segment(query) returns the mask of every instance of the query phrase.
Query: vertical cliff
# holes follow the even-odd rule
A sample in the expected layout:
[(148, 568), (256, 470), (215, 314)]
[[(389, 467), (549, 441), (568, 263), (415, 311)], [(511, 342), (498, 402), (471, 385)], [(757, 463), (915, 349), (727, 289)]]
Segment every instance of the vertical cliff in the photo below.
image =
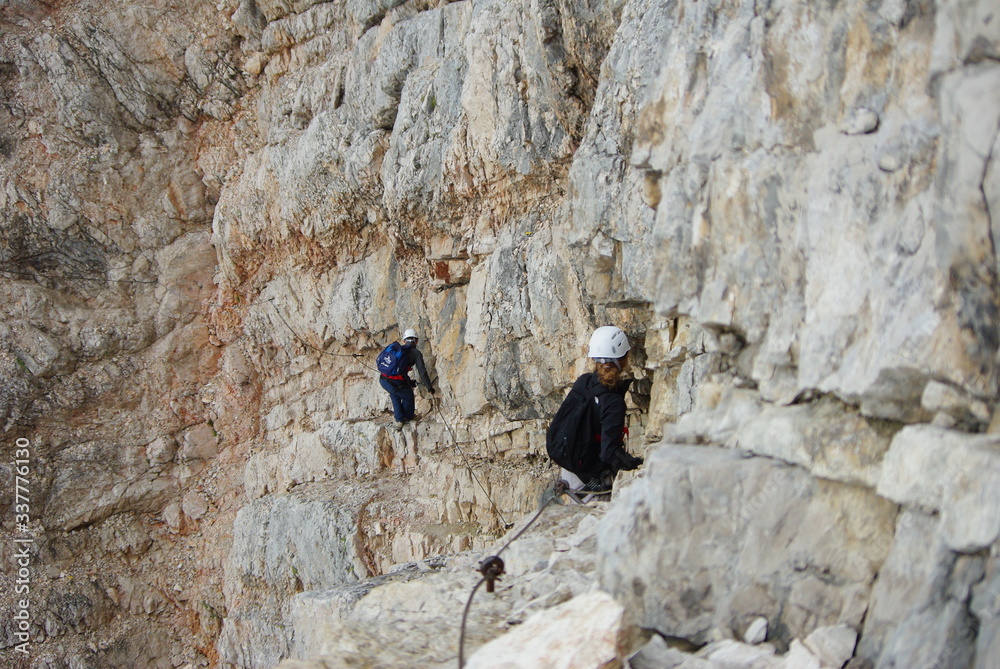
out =
[[(474, 583), (474, 560), (529, 512), (557, 473), (544, 456), (544, 430), (572, 380), (586, 369), (585, 344), (595, 325), (618, 324), (633, 344), (629, 449), (648, 460), (600, 509), (549, 509), (509, 567), (517, 578), (470, 629), (470, 649), (595, 585), (621, 606), (612, 666), (651, 638), (698, 646), (737, 637), (761, 617), (776, 655), (807, 652), (799, 641), (833, 628), (855, 636), (841, 665), (992, 668), (1000, 659), (1000, 440), (998, 429), (1000, 173), (995, 152), (1000, 128), (1000, 15), (987, 0), (846, 2), (568, 0), (241, 0), (123, 3), (18, 0), (0, 4), (0, 291), (0, 399), (3, 562), (2, 658), (26, 666), (271, 667), (288, 658), (450, 667), (457, 653), (455, 612)], [(418, 397), (418, 421), (397, 433), (373, 368), (375, 353), (409, 327), (416, 328), (441, 401)], [(15, 596), (21, 547), (29, 545), (29, 608)], [(31, 488), (26, 514), (15, 513), (19, 480)], [(30, 643), (23, 654), (19, 611), (27, 609)], [(402, 644), (391, 626), (413, 631)]]

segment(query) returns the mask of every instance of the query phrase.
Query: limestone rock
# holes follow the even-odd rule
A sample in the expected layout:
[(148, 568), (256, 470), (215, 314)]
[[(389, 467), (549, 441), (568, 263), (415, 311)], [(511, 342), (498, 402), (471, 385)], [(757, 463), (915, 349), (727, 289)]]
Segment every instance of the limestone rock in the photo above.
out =
[(782, 669), (823, 669), (820, 660), (813, 655), (807, 647), (797, 640), (793, 640), (788, 653), (785, 655)]
[(134, 555), (140, 555), (146, 552), (154, 542), (147, 531), (134, 517), (130, 518), (123, 513), (112, 517), (108, 522), (102, 524), (99, 533), (108, 551), (119, 551), (123, 553)]
[(181, 446), (178, 450), (178, 457), (181, 461), (206, 460), (215, 456), (218, 452), (218, 440), (215, 430), (211, 425), (204, 423), (193, 428), (184, 435)]
[(628, 658), (629, 666), (633, 669), (675, 669), (688, 660), (688, 655), (669, 647), (662, 637), (654, 634), (650, 641)]
[(931, 426), (912, 426), (904, 429), (895, 437), (885, 459), (878, 485), (878, 493), (900, 504), (912, 505), (925, 510), (941, 512), (948, 547), (960, 552), (976, 551), (991, 545), (1000, 537), (1000, 443), (995, 435), (967, 435)]
[(752, 622), (743, 635), (743, 638), (746, 643), (753, 645), (759, 644), (766, 640), (768, 629), (768, 622), (766, 618), (761, 617), (757, 617)]
[(774, 649), (765, 645), (751, 645), (729, 640), (723, 640), (708, 645), (696, 653), (697, 657), (705, 658), (711, 667), (732, 665), (737, 666), (752, 666), (764, 664), (774, 664), (770, 661), (775, 655)]
[(623, 608), (606, 593), (595, 592), (580, 596), (530, 618), (511, 632), (481, 647), (466, 663), (467, 667), (482, 669), (538, 664), (569, 669), (612, 666), (621, 659), (618, 650), (621, 644)]
[(947, 427), (956, 427), (960, 429), (971, 426), (976, 431), (989, 423), (990, 413), (985, 403), (970, 397), (947, 385), (932, 381), (927, 384), (921, 399), (921, 404), (927, 411), (936, 415), (935, 422), (944, 422)]
[(288, 654), (292, 636), (283, 624), (291, 598), (295, 593), (320, 587), (354, 582), (366, 572), (353, 540), (356, 530), (356, 518), (347, 507), (330, 500), (335, 489), (307, 488), (290, 495), (272, 496), (252, 503), (240, 511), (234, 524), (233, 543), (225, 567), (224, 589), (229, 613), (223, 624), (219, 647), (226, 661), (246, 667), (271, 667)]
[(827, 399), (814, 403), (785, 407), (766, 407), (758, 414), (737, 427), (730, 443), (744, 450), (801, 465), (820, 477), (874, 487), (879, 479), (881, 462), (890, 445), (890, 436), (885, 428), (836, 402)]
[(184, 520), (184, 514), (181, 504), (176, 502), (172, 502), (163, 509), (162, 515), (164, 521), (170, 529), (176, 532), (183, 528)]
[(804, 639), (803, 644), (820, 662), (822, 666), (838, 668), (842, 667), (853, 657), (858, 635), (856, 630), (846, 625), (839, 625), (834, 627), (825, 627), (814, 630)]
[[(645, 470), (622, 477), (606, 521), (564, 510), (505, 551), (518, 582), (478, 605), (469, 650), (590, 589), (595, 576), (651, 629), (711, 644), (718, 657), (684, 656), (684, 666), (717, 667), (728, 652), (777, 666), (838, 661), (861, 622), (855, 665), (995, 667), (996, 443), (1000, 196), (1000, 41), (994, 0), (859, 3), (507, 0), (219, 0), (201, 3), (18, 2), (0, 5), (0, 377), (0, 415), (10, 442), (28, 438), (38, 567), (32, 593), (52, 610), (38, 613), (39, 662), (52, 666), (198, 666), (206, 661), (267, 667), (292, 654), (325, 653), (319, 663), (453, 666), (457, 650), (454, 617), (475, 581), (474, 556), (535, 505), (554, 473), (544, 454), (544, 428), (567, 387), (586, 367), (586, 337), (597, 324), (621, 324), (633, 343), (629, 449), (650, 456)], [(417, 423), (388, 434), (388, 402), (369, 364), (378, 350), (410, 325), (418, 329), (441, 402), (419, 396)], [(114, 574), (122, 619), (77, 584), (91, 573)], [(783, 656), (732, 642), (760, 615)], [(652, 644), (646, 659), (678, 657)], [(15, 469), (0, 462), (0, 479), (12, 483)], [(400, 649), (392, 626), (413, 632)], [(337, 618), (307, 631), (311, 615)], [(366, 573), (393, 579), (358, 585)]]
[(170, 472), (158, 473), (151, 470), (143, 448), (135, 445), (100, 442), (86, 442), (66, 449), (59, 453), (59, 467), (43, 512), (46, 523), (68, 529), (99, 520), (121, 511), (155, 512), (160, 510), (177, 494), (178, 481)]
[(188, 491), (183, 497), (181, 507), (185, 515), (194, 520), (199, 520), (203, 518), (207, 512), (209, 508), (208, 502), (204, 496), (196, 491)]
[(374, 579), (367, 582), (304, 592), (294, 596), (289, 616), (290, 622), (294, 629), (293, 644), (290, 653), (291, 657), (306, 658), (317, 655), (341, 633), (340, 621), (347, 618), (355, 604), (378, 584)]
[[(787, 642), (820, 626), (840, 624), (860, 626), (875, 573), (889, 552), (895, 509), (864, 490), (840, 484), (822, 484), (798, 469), (716, 448), (664, 445), (647, 459), (645, 474), (625, 490), (603, 522), (599, 535), (599, 583), (638, 615), (637, 624), (698, 643), (706, 642), (712, 629), (740, 616), (765, 614), (785, 631)], [(835, 581), (815, 577), (819, 573), (835, 575)], [(682, 543), (670, 538), (687, 537)]]
[(172, 461), (177, 452), (177, 443), (173, 436), (169, 435), (160, 437), (146, 445), (146, 456), (149, 463), (152, 467), (164, 465)]
[(20, 329), (16, 326), (12, 333), (14, 337), (14, 350), (22, 363), (34, 376), (45, 377), (69, 371), (72, 366), (72, 358), (66, 355), (54, 338), (45, 333), (29, 326)]
[(841, 127), (842, 132), (849, 135), (866, 134), (875, 132), (878, 127), (878, 123), (879, 119), (878, 114), (874, 110), (862, 107), (851, 110), (844, 120)]
[(982, 559), (953, 554), (945, 545), (946, 531), (941, 519), (913, 510), (901, 514), (890, 551), (872, 593), (872, 603), (861, 634), (857, 655), (866, 658), (880, 666), (902, 665), (917, 661), (918, 656), (960, 666), (971, 656), (970, 615), (966, 607), (971, 585), (982, 578)]
[(972, 599), (970, 603), (970, 610), (979, 623), (979, 632), (977, 641), (975, 669), (983, 669), (1000, 659), (1000, 642), (996, 632), (1000, 631), (1000, 577), (998, 577), (998, 560), (994, 555), (987, 563), (985, 576), (982, 581), (974, 586)]
[[(519, 519), (506, 538), (479, 552), (402, 565), (390, 573), (359, 583), (303, 593), (295, 597), (291, 614), (295, 628), (293, 657), (323, 660), (333, 664), (375, 660), (393, 666), (448, 666), (457, 657), (460, 619), (454, 612), (463, 610), (478, 579), (477, 564), (485, 555), (494, 554), (525, 527), (534, 514)], [(603, 510), (551, 505), (523, 535), (503, 552), (505, 571), (493, 595), (480, 591), (474, 598), (467, 623), (465, 651), (467, 660), (481, 645), (501, 635), (510, 625), (511, 617), (523, 621), (532, 613), (549, 609), (590, 591), (593, 585), (596, 518)]]

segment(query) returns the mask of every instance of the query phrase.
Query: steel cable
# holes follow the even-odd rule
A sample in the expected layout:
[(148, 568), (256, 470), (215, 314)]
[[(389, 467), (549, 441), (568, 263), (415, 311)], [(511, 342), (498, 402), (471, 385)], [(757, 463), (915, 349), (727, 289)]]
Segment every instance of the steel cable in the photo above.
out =
[(506, 528), (510, 528), (511, 524), (507, 522), (500, 510), (473, 469), (470, 462), (463, 449), (460, 447), (459, 442), (447, 420), (446, 420), (440, 407), (440, 400), (437, 398), (433, 398), (433, 403), (443, 424), (444, 424), (450, 435), (455, 446), (461, 455), (470, 473), (481, 489), (486, 496), (497, 515)]

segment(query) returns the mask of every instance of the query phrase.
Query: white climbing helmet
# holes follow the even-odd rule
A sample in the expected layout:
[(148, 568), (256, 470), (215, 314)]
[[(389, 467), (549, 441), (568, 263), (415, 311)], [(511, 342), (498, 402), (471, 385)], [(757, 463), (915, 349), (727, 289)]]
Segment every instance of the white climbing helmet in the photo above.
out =
[(404, 331), (403, 336), (403, 340), (412, 339), (419, 339), (415, 330), (411, 328)]
[(588, 357), (592, 358), (599, 362), (608, 362), (619, 359), (631, 349), (627, 337), (622, 330), (614, 326), (603, 326), (595, 330), (590, 339)]

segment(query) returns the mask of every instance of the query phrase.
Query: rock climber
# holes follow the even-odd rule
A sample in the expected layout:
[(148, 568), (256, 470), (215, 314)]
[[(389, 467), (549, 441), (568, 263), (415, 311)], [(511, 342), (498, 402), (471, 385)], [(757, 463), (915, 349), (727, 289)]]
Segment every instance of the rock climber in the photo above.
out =
[[(626, 334), (616, 326), (603, 326), (594, 331), (590, 339), (588, 355), (594, 362), (594, 371), (580, 376), (575, 382), (569, 396), (582, 397), (592, 405), (589, 414), (590, 427), (586, 434), (592, 438), (582, 440), (581, 449), (571, 469), (564, 467), (563, 474), (572, 488), (589, 492), (610, 490), (617, 472), (637, 469), (643, 462), (643, 458), (630, 455), (624, 448), (626, 407), (625, 395), (634, 379), (621, 376), (628, 370), (630, 345)], [(575, 477), (566, 477), (567, 470)]]
[(409, 370), (415, 366), (422, 383), (430, 395), (434, 396), (435, 390), (427, 373), (422, 352), (418, 349), (419, 339), (415, 329), (407, 329), (404, 333), (401, 341), (394, 342), (385, 348), (379, 356), (377, 362), (380, 375), (380, 385), (388, 392), (393, 406), (394, 420), (393, 428), (400, 431), (404, 424), (414, 418), (415, 406), (415, 398), (413, 388), (417, 386), (417, 382), (409, 378)]

